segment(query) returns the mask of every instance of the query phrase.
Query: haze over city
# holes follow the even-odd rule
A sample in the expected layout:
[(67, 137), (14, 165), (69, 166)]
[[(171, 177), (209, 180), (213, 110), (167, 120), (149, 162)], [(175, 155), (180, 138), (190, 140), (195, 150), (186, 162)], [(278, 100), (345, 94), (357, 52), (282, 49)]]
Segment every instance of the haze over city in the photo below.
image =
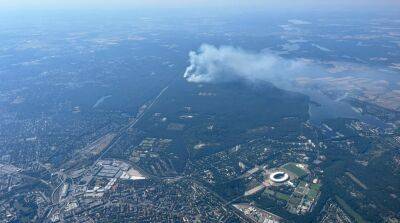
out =
[(150, 0), (144, 1), (114, 0), (0, 0), (0, 223), (51, 222), (221, 222), (282, 223), (291, 222), (346, 223), (375, 222), (400, 223), (400, 4), (398, 0), (262, 0)]

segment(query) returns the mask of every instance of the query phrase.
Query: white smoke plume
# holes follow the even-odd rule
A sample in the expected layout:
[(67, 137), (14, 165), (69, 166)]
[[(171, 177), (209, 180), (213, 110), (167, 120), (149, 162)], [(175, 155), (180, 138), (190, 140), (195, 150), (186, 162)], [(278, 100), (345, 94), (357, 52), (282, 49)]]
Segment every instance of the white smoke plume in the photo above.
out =
[(311, 70), (308, 63), (303, 60), (291, 60), (285, 59), (277, 55), (270, 53), (255, 53), (246, 51), (239, 48), (228, 46), (217, 47), (207, 44), (203, 44), (197, 52), (192, 51), (189, 53), (190, 61), (190, 66), (187, 67), (184, 76), (187, 81), (199, 83), (206, 82), (227, 82), (231, 81), (244, 80), (252, 82), (261, 80), (265, 81), (280, 80), (289, 78), (293, 78), (298, 75), (307, 72)]

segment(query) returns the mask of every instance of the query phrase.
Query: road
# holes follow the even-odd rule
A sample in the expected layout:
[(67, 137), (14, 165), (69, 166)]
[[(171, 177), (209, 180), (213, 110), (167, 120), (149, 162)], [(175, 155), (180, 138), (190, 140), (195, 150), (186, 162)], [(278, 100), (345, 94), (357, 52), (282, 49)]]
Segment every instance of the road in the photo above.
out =
[[(144, 110), (137, 117), (137, 118), (132, 121), (118, 131), (117, 135), (104, 151), (100, 155), (91, 166), (89, 169), (91, 172), (96, 165), (113, 147), (115, 145), (122, 139), (122, 137), (127, 131), (135, 126), (159, 100), (161, 97), (167, 90), (170, 87), (168, 86), (163, 88), (160, 92)], [(161, 179), (165, 180), (170, 179), (179, 180), (185, 178), (190, 180), (199, 186), (204, 189), (213, 196), (215, 196), (221, 203), (220, 205), (228, 209), (238, 217), (244, 222), (253, 222), (246, 216), (238, 210), (231, 205), (223, 198), (216, 193), (205, 186), (200, 182), (192, 178), (185, 176), (176, 176), (174, 177), (166, 177)], [(61, 184), (56, 188), (60, 188)], [(54, 212), (54, 208), (50, 212)], [(159, 177), (153, 176), (157, 179)], [(55, 188), (54, 192), (57, 190)]]
[(226, 208), (236, 215), (238, 217), (244, 222), (254, 222), (253, 220), (248, 217), (243, 213), (239, 210), (232, 206), (233, 205), (228, 204), (229, 202), (218, 194), (204, 185), (199, 181), (191, 177), (190, 177), (186, 179), (188, 179), (192, 182), (196, 184), (198, 186), (202, 188), (213, 196), (217, 198), (221, 203), (220, 204), (221, 206)]
[(117, 135), (104, 151), (101, 154), (93, 164), (90, 169), (91, 171), (94, 167), (98, 162), (98, 161), (102, 159), (106, 153), (108, 153), (111, 148), (118, 142), (122, 139), (122, 137), (126, 132), (129, 129), (133, 128), (144, 116), (153, 106), (154, 105), (158, 102), (160, 98), (165, 92), (169, 87), (169, 86), (164, 87), (161, 91), (146, 108), (138, 117), (126, 126), (121, 129), (117, 134)]
[[(119, 142), (128, 129), (133, 128), (144, 116), (159, 100), (160, 98), (165, 92), (169, 87), (168, 85), (167, 87), (163, 88), (160, 92), (152, 101), (140, 115), (126, 126), (122, 127), (117, 134), (117, 135), (104, 151), (99, 156), (89, 169), (91, 172), (96, 165), (110, 150), (113, 146)], [(55, 196), (57, 195), (56, 193), (64, 183), (63, 179), (59, 178), (60, 182), (61, 182), (53, 191), (51, 196), (52, 206), (51, 210), (49, 212), (48, 216), (52, 216), (50, 215), (55, 211), (54, 207), (59, 204)], [(59, 174), (58, 177), (60, 177)]]

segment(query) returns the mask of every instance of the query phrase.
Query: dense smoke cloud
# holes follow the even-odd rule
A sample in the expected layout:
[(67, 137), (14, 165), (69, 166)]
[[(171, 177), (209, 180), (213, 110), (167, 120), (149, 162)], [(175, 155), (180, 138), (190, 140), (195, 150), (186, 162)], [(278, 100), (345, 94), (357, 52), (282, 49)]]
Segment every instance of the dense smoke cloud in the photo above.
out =
[(198, 52), (191, 51), (189, 54), (190, 60), (190, 66), (188, 66), (185, 72), (184, 77), (187, 81), (200, 83), (203, 82), (225, 82), (241, 80), (252, 81), (250, 82), (263, 80), (268, 81), (279, 80), (292, 78), (300, 74), (303, 74), (311, 70), (311, 65), (302, 60), (291, 60), (285, 59), (277, 55), (270, 53), (255, 53), (246, 51), (239, 48), (235, 48), (230, 46), (223, 46), (219, 48), (211, 45), (204, 44), (199, 48)]

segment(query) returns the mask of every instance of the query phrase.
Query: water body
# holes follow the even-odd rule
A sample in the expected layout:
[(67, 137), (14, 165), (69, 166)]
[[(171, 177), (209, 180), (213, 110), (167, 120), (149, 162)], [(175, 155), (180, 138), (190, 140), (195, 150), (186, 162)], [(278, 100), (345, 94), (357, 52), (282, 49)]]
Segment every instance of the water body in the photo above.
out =
[(92, 108), (96, 108), (101, 104), (107, 99), (112, 97), (112, 95), (106, 95), (108, 96), (104, 96), (97, 100), (95, 104), (94, 104)]
[(310, 116), (310, 120), (312, 124), (319, 125), (326, 119), (339, 118), (350, 118), (357, 119), (364, 122), (377, 127), (384, 128), (389, 126), (376, 117), (368, 114), (363, 114), (358, 111), (348, 103), (340, 100), (334, 100), (328, 97), (321, 92), (316, 90), (311, 90), (301, 89), (300, 92), (305, 94), (309, 96), (312, 102), (313, 101), (317, 103), (311, 103), (309, 111)]

